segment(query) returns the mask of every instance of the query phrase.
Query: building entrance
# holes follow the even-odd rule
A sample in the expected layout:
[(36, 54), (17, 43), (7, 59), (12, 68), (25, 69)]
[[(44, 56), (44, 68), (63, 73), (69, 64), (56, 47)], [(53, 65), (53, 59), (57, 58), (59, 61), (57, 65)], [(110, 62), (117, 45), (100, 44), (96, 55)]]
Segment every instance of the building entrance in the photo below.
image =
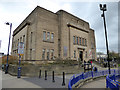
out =
[(79, 51), (79, 58), (82, 62), (83, 60), (83, 51)]

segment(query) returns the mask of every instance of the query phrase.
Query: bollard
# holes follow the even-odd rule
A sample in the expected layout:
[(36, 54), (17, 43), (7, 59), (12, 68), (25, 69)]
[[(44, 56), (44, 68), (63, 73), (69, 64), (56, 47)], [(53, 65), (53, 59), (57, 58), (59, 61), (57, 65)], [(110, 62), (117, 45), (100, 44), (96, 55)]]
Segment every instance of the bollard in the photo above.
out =
[(45, 80), (47, 80), (47, 70), (45, 70)]
[(65, 73), (63, 71), (63, 79), (62, 86), (65, 86)]
[(39, 78), (41, 78), (41, 69), (39, 73)]
[(51, 73), (53, 73), (52, 76), (52, 82), (55, 82), (54, 77), (54, 71)]

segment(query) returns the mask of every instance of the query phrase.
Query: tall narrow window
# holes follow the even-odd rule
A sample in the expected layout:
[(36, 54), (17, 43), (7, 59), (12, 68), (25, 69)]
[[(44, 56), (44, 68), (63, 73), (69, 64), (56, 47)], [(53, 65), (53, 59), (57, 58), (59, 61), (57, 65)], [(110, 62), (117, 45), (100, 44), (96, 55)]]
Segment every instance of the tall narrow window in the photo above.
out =
[(23, 35), (23, 43), (25, 43), (25, 35)]
[(46, 38), (46, 33), (47, 32), (43, 31), (43, 39), (45, 42)]
[(47, 60), (49, 60), (49, 50), (47, 50)]
[(15, 40), (15, 42), (15, 49), (17, 45), (16, 42)]
[(16, 49), (18, 46), (18, 41), (16, 39)]
[(31, 44), (32, 42), (33, 36), (33, 32), (31, 32)]
[(42, 60), (46, 59), (45, 58), (45, 49), (43, 49), (42, 52)]
[(85, 38), (85, 46), (87, 46), (87, 40)]
[(50, 39), (50, 32), (47, 32), (47, 41), (51, 40)]
[(84, 38), (82, 38), (82, 45), (84, 45)]
[(51, 41), (54, 42), (54, 33), (51, 33)]
[(22, 37), (20, 37), (20, 42), (22, 42)]
[(52, 48), (51, 53), (51, 59), (54, 59), (54, 50)]
[(75, 44), (75, 36), (73, 36), (73, 44)]
[(32, 60), (32, 49), (30, 49), (30, 60)]
[(15, 49), (17, 46), (17, 41), (15, 39)]
[(79, 43), (81, 46), (81, 37), (79, 37)]
[(76, 58), (76, 50), (74, 50), (74, 58)]
[(76, 35), (76, 37), (76, 43), (77, 45), (77, 41), (78, 39)]
[(78, 46), (78, 37), (76, 37), (76, 40)]
[(18, 41), (17, 46), (18, 48), (19, 42), (19, 38)]

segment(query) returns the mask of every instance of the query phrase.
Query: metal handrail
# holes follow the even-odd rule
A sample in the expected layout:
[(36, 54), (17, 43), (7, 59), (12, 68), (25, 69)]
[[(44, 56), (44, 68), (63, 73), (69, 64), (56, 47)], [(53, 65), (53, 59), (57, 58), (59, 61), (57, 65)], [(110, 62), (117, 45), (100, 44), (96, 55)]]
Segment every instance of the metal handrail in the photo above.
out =
[[(84, 73), (83, 73), (79, 75), (77, 73), (77, 77), (76, 75), (73, 75), (69, 81), (68, 85), (68, 89), (71, 90), (72, 90), (72, 86), (74, 85), (81, 80), (92, 78), (103, 76), (105, 76), (109, 74), (109, 71), (107, 70), (101, 70), (99, 71), (91, 71)], [(116, 74), (114, 75), (119, 74), (120, 74), (120, 70), (111, 69), (111, 74)]]

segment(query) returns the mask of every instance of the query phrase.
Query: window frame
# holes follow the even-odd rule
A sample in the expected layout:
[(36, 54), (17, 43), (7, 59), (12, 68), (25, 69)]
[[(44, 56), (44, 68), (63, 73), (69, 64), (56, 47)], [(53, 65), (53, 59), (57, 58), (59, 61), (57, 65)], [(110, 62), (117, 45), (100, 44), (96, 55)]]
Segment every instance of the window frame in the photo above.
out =
[(81, 37), (79, 37), (79, 45), (81, 45)]
[(51, 59), (54, 59), (54, 49), (51, 49)]
[(50, 60), (50, 51), (51, 50), (47, 49), (47, 60)]
[(51, 35), (51, 42), (54, 42), (54, 33), (51, 33), (50, 37)]
[(33, 41), (33, 32), (31, 32), (31, 35), (30, 40), (31, 38), (30, 42), (32, 43)]
[(43, 31), (43, 41), (46, 41), (46, 31)]
[(75, 44), (75, 36), (73, 36), (73, 44)]
[(47, 32), (47, 41), (50, 41), (50, 32)]
[(75, 59), (76, 57), (76, 50), (74, 50), (74, 55), (73, 53)]
[(76, 37), (76, 44), (79, 45), (79, 37)]
[(47, 50), (43, 49), (42, 50), (42, 60), (45, 60), (45, 51)]
[(84, 38), (82, 38), (82, 44), (84, 47)]
[(85, 39), (85, 46), (87, 46), (87, 39)]

